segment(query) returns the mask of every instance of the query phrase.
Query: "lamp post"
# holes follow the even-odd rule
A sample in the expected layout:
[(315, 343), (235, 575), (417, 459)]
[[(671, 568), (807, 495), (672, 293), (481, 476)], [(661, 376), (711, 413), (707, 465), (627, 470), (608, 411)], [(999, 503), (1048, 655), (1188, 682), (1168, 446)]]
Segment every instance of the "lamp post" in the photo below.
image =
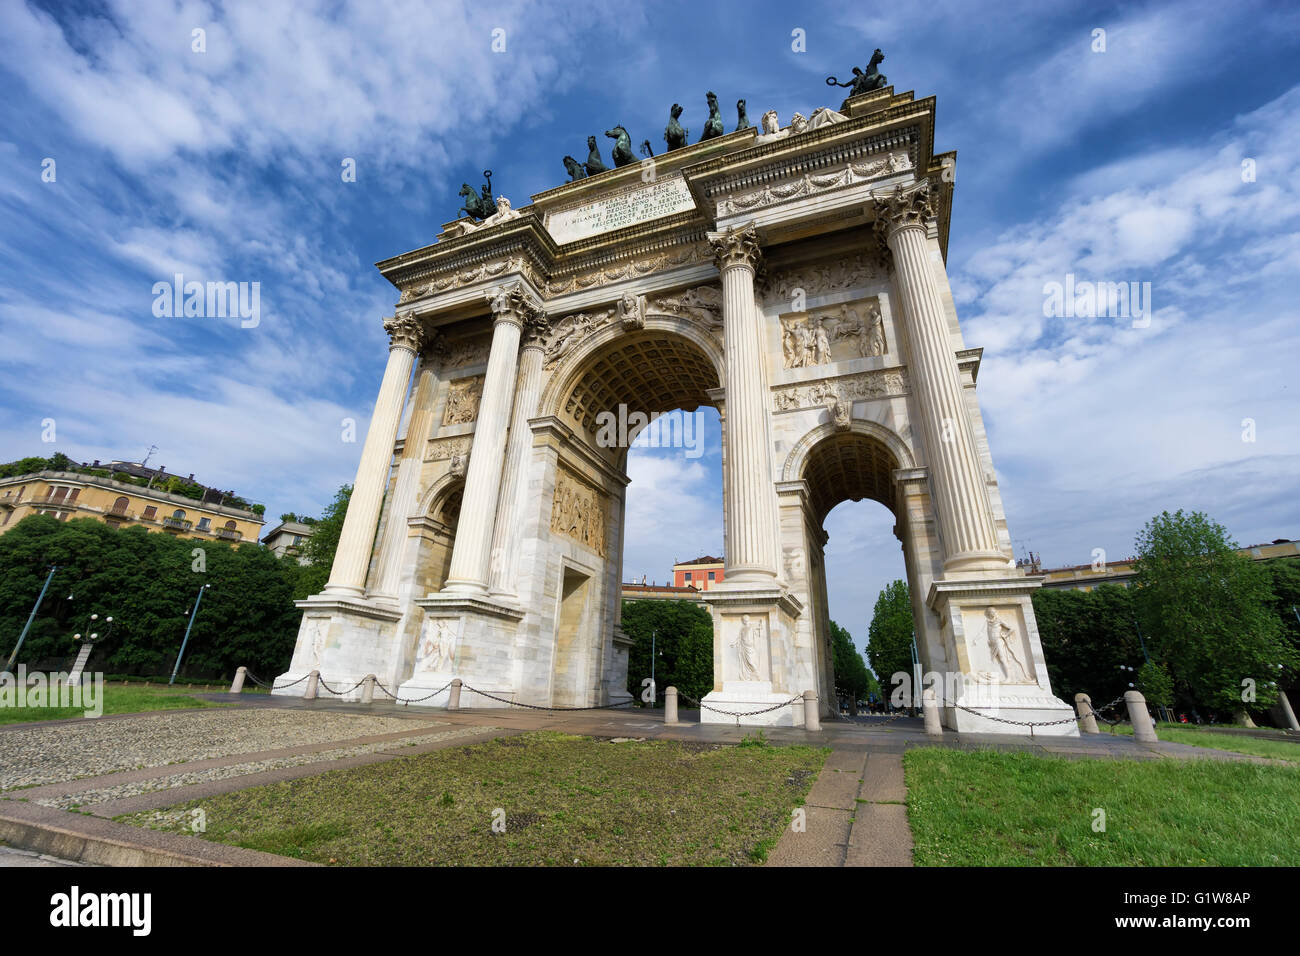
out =
[(211, 584), (205, 584), (199, 590), (190, 617), (180, 650), (169, 682), (169, 686), (174, 684), (188, 641), (195, 618), (204, 592), (211, 587)]
[(58, 570), (57, 566), (51, 566), (43, 586), (17, 642), (16, 646), (10, 656), (5, 667), (5, 672), (12, 672), (14, 664), (34, 619), (39, 609), (54, 574)]

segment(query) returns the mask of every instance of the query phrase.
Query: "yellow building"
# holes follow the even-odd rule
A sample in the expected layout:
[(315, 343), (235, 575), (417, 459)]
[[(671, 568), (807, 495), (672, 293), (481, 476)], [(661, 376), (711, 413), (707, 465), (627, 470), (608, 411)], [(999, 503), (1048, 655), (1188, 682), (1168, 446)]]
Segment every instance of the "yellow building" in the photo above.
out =
[(46, 470), (0, 480), (0, 533), (7, 531), (30, 513), (48, 514), (59, 520), (92, 517), (118, 527), (138, 524), (150, 530), (170, 533), (180, 537), (206, 540), (257, 541), (264, 522), (261, 516), (251, 511), (212, 502), (204, 502), (155, 488), (142, 487), (127, 481), (87, 473)]
[[(1135, 576), (1135, 558), (1128, 558), (1121, 561), (1095, 565), (1089, 564), (1042, 570), (1033, 567), (1025, 566), (1026, 573), (1044, 576), (1043, 587), (1089, 591), (1100, 584), (1117, 584), (1126, 588)], [(1261, 561), (1300, 556), (1300, 541), (1278, 539), (1270, 543), (1254, 545), (1237, 550), (1239, 554)]]

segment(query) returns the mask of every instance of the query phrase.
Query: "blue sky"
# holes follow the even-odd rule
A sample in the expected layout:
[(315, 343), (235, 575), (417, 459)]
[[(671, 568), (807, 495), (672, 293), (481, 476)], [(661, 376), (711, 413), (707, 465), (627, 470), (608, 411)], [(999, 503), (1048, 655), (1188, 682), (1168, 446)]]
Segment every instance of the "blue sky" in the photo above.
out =
[[(379, 321), (396, 299), (371, 263), (426, 243), (456, 214), (458, 186), (492, 167), (494, 188), (516, 203), (563, 180), (562, 155), (583, 155), (586, 136), (620, 123), (658, 148), (673, 101), (696, 139), (710, 88), (727, 108), (744, 95), (752, 118), (839, 103), (823, 77), (847, 74), (879, 45), (894, 88), (938, 97), (937, 148), (958, 150), (949, 268), (967, 344), (986, 348), (979, 389), (1017, 551), (1033, 548), (1052, 566), (1129, 555), (1135, 530), (1161, 508), (1202, 508), (1245, 543), (1300, 536), (1297, 277), (1300, 272), (1300, 11), (1283, 4), (938, 4), (616, 3), (26, 3), (0, 5), (0, 458), (64, 452), (78, 459), (138, 458), (157, 444), (154, 462), (267, 503), (267, 514), (317, 511), (353, 473), (361, 446), (341, 441), (343, 418), (367, 422), (387, 351)], [(702, 458), (653, 450), (632, 453), (626, 575), (664, 579), (672, 560), (722, 549), (716, 424)], [(862, 640), (878, 588), (903, 570), (888, 511), (865, 501), (839, 506), (828, 519), (832, 614)], [(1151, 282), (1155, 310), (1148, 329), (1111, 319), (1046, 319), (1042, 286), (1072, 272), (1080, 279)], [(152, 285), (178, 272), (195, 279), (261, 283), (261, 321), (154, 317)], [(356, 159), (357, 182), (341, 181), (343, 158)], [(806, 52), (792, 51), (792, 30), (806, 30)], [(53, 418), (57, 441), (42, 444), (43, 420)], [(206, 52), (193, 51), (193, 29), (206, 30)], [(1106, 30), (1106, 51), (1092, 51), (1094, 30)], [(41, 180), (45, 158), (55, 160), (56, 181)], [(491, 52), (496, 28), (505, 31), (505, 53)], [(1255, 160), (1255, 181), (1243, 182), (1242, 160)], [(1254, 420), (1254, 441), (1243, 441), (1243, 419)]]

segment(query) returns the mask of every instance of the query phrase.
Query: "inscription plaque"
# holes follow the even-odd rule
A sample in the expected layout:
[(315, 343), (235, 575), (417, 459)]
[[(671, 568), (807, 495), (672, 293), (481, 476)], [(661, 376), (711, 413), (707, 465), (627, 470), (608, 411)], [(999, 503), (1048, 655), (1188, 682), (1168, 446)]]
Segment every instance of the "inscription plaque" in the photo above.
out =
[(556, 242), (562, 244), (579, 240), (632, 225), (668, 216), (695, 208), (689, 189), (682, 177), (677, 176), (650, 183), (640, 183), (588, 203), (551, 213), (547, 220), (547, 228)]

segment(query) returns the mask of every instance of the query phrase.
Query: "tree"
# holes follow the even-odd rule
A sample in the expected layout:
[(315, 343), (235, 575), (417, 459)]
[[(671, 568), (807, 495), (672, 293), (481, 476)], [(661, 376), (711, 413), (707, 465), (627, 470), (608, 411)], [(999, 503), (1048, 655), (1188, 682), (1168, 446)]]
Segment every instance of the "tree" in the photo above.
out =
[(868, 634), (867, 657), (883, 691), (887, 696), (893, 685), (893, 675), (901, 673), (907, 675), (910, 682), (912, 674), (912, 646), (914, 623), (909, 591), (906, 581), (895, 580), (883, 589), (876, 600)]
[(871, 680), (862, 656), (857, 650), (848, 631), (832, 620), (830, 624), (832, 639), (836, 691), (855, 701), (864, 697), (870, 689)]
[(698, 700), (713, 689), (713, 624), (709, 612), (693, 602), (685, 601), (640, 600), (623, 602), (622, 629), (635, 642), (629, 653), (627, 690), (639, 700), (643, 691), (641, 681), (651, 676), (651, 648), (655, 651), (654, 672), (659, 701), (663, 699), (662, 689), (673, 685), (682, 693)]
[(1176, 692), (1200, 706), (1244, 715), (1247, 708), (1264, 709), (1277, 701), (1277, 683), (1296, 670), (1297, 652), (1284, 638), (1282, 624), (1270, 606), (1274, 602), (1269, 573), (1250, 558), (1237, 553), (1237, 546), (1224, 528), (1201, 512), (1163, 512), (1147, 523), (1138, 536), (1134, 599), (1153, 657), (1168, 664)]
[(1033, 593), (1032, 602), (1051, 684), (1057, 694), (1070, 702), (1076, 693), (1086, 693), (1098, 709), (1128, 690), (1130, 672), (1121, 668), (1136, 667), (1143, 659), (1134, 617), (1133, 596), (1129, 589), (1115, 584), (1104, 584), (1090, 591), (1039, 588)]
[[(301, 616), (292, 603), (292, 565), (252, 542), (239, 545), (178, 538), (166, 533), (151, 533), (138, 526), (121, 529), (88, 518), (60, 522), (49, 516), (31, 515), (0, 537), (0, 645), (7, 656), (52, 564), (59, 568), (19, 658), (31, 668), (63, 669), (78, 649), (71, 635), (96, 629), (103, 635), (92, 659), (91, 669), (120, 674), (157, 676), (171, 673), (199, 587), (211, 583), (194, 623), (181, 674), (204, 677), (230, 677), (241, 664), (262, 675), (275, 675), (288, 667)], [(114, 618), (111, 634), (106, 626), (109, 615)]]
[(1147, 703), (1160, 707), (1170, 707), (1174, 702), (1173, 683), (1167, 668), (1162, 664), (1152, 661), (1146, 661), (1139, 670), (1136, 683)]
[(328, 505), (319, 521), (315, 522), (315, 528), (312, 535), (302, 546), (301, 555), (309, 563), (298, 572), (294, 593), (294, 599), (302, 599), (320, 592), (328, 581), (336, 553), (352, 490), (352, 485), (342, 485), (338, 491), (333, 501)]

